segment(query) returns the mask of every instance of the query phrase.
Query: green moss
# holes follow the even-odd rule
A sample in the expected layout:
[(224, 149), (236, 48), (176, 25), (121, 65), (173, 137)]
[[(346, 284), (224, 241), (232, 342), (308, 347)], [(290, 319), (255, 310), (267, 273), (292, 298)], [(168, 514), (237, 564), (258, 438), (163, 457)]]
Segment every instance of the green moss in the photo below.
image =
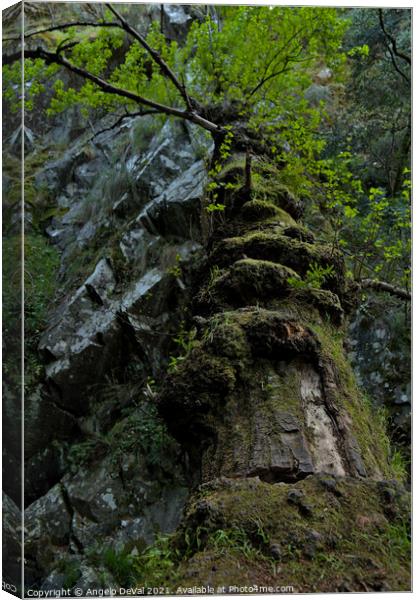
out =
[[(253, 188), (255, 197), (264, 200), (272, 200), (278, 203), (285, 196), (291, 197), (292, 199), (296, 201), (296, 197), (292, 192), (289, 187), (284, 184), (280, 181), (280, 173), (275, 169), (269, 173), (269, 169), (267, 168), (260, 172), (253, 175)], [(275, 175), (271, 177), (268, 175)]]
[(339, 326), (342, 322), (343, 316), (343, 311), (338, 296), (328, 290), (318, 289), (311, 288), (313, 289), (299, 290), (295, 290), (294, 298), (305, 303), (312, 304), (318, 309), (321, 314), (326, 315), (335, 323)]
[[(278, 368), (279, 373), (269, 365), (265, 379), (262, 380), (261, 385), (262, 390), (266, 397), (270, 411), (277, 413), (290, 413), (299, 419), (303, 424), (303, 411), (300, 392), (301, 386), (300, 375), (298, 371), (298, 364), (290, 362), (281, 368)], [(274, 419), (274, 413), (270, 416)]]
[[(234, 585), (238, 562), (246, 561), (241, 583), (265, 585), (275, 581), (274, 576), (280, 573), (280, 584), (294, 586), (296, 591), (343, 591), (344, 584), (354, 591), (367, 589), (408, 590), (410, 583), (410, 535), (407, 517), (409, 503), (406, 493), (397, 487), (392, 488), (395, 510), (389, 518), (380, 484), (345, 478), (335, 480), (331, 478), (310, 477), (292, 486), (281, 484), (273, 486), (256, 480), (224, 480), (202, 486), (186, 514), (182, 532), (177, 535), (177, 545), (185, 549), (184, 538), (188, 539), (187, 552), (178, 569), (178, 579), (185, 585), (196, 585), (208, 579), (216, 585)], [(295, 489), (311, 508), (309, 516), (298, 508), (298, 503), (290, 502), (289, 495)], [(215, 543), (219, 531), (227, 532), (220, 547)]]
[(292, 289), (288, 281), (290, 277), (299, 280), (299, 275), (294, 271), (286, 266), (265, 260), (243, 259), (234, 263), (229, 269), (222, 272), (201, 291), (200, 300), (218, 309), (230, 306), (239, 306), (252, 305), (260, 303), (264, 305), (269, 301), (282, 297), (288, 294)]
[(202, 416), (202, 423), (208, 424), (210, 419), (210, 409), (215, 411), (221, 400), (235, 388), (236, 376), (234, 366), (223, 358), (207, 352), (202, 344), (198, 343), (191, 351), (186, 360), (179, 365), (175, 372), (168, 376), (160, 395), (160, 407), (166, 419), (173, 428), (180, 428), (184, 432), (184, 419), (188, 422), (191, 418), (196, 424)]
[(238, 323), (225, 319), (223, 315), (214, 317), (210, 322), (208, 327), (205, 332), (203, 340), (205, 348), (207, 348), (215, 355), (231, 359), (246, 360), (249, 356), (250, 350), (243, 330)]
[(332, 266), (335, 274), (327, 279), (327, 287), (333, 291), (338, 292), (343, 285), (343, 273), (344, 269), (342, 256), (329, 245), (312, 244), (271, 232), (255, 231), (236, 237), (228, 238), (217, 244), (210, 258), (211, 262), (220, 266), (226, 266), (244, 257), (275, 262), (285, 265), (303, 276), (313, 263), (317, 263), (322, 267)]
[(245, 162), (246, 160), (245, 155), (238, 154), (233, 156), (221, 170), (216, 177), (216, 181), (225, 183), (237, 181), (240, 177), (243, 177), (245, 168)]
[(289, 226), (283, 229), (283, 235), (313, 244), (315, 242), (315, 238), (311, 231), (304, 226), (297, 223)]
[(274, 222), (278, 222), (282, 225), (292, 226), (296, 226), (296, 223), (292, 217), (284, 210), (275, 205), (273, 202), (265, 200), (253, 200), (245, 203), (242, 209), (241, 214), (244, 220), (252, 222), (253, 221), (260, 221), (274, 218)]

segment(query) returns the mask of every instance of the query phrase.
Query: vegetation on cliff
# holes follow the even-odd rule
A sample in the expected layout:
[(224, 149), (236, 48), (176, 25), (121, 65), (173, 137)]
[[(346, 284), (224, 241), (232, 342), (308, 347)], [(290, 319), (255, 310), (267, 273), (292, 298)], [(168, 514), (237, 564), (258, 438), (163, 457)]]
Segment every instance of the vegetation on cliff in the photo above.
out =
[[(134, 119), (147, 119), (136, 144), (139, 155), (162, 123), (173, 118), (202, 129), (213, 142), (213, 151), (201, 154), (208, 175), (198, 214), (186, 213), (191, 241), (197, 235), (204, 249), (195, 264), (187, 265), (176, 249), (179, 235), (171, 234), (167, 265), (146, 271), (143, 254), (127, 267), (118, 230), (96, 227), (79, 262), (72, 260), (65, 280), (68, 291), (81, 284), (55, 319), (66, 324), (68, 306), (77, 316), (95, 307), (94, 322), (100, 322), (86, 364), (95, 369), (100, 352), (108, 358), (97, 367), (97, 383), (89, 388), (85, 373), (74, 383), (72, 356), (63, 355), (58, 378), (53, 371), (61, 357), (62, 341), (41, 343), (45, 362), (55, 360), (47, 375), (34, 365), (34, 384), (48, 384), (59, 407), (71, 418), (78, 436), (67, 455), (68, 472), (101, 478), (108, 467), (124, 490), (128, 513), (136, 490), (124, 480), (136, 470), (158, 473), (150, 510), (160, 500), (162, 480), (190, 489), (181, 524), (170, 537), (133, 533), (121, 546), (86, 549), (74, 511), (94, 500), (67, 475), (57, 485), (54, 501), (70, 523), (64, 542), (97, 568), (105, 567), (119, 585), (144, 585), (157, 595), (160, 586), (294, 585), (295, 591), (409, 590), (409, 508), (404, 465), (388, 440), (387, 425), (356, 383), (344, 349), (348, 315), (368, 289), (389, 294), (409, 310), (410, 144), (408, 92), (410, 79), (409, 12), (405, 10), (345, 9), (298, 7), (195, 7), (182, 34), (173, 37), (164, 20), (164, 5), (142, 23), (138, 6), (99, 4), (87, 14), (77, 7), (52, 25), (43, 11), (29, 19), (25, 35), (25, 110), (31, 113), (45, 98), (49, 117), (75, 109), (84, 127), (94, 128), (86, 147), (100, 135)], [(26, 306), (31, 354), (48, 322), (48, 308), (56, 290), (57, 251), (42, 237), (47, 223), (66, 214), (35, 185), (28, 197), (32, 221), (27, 224), (29, 291)], [(146, 253), (157, 254), (155, 238), (164, 237), (165, 188), (151, 217), (147, 209), (149, 186), (124, 181), (119, 190), (114, 180), (103, 195), (123, 232), (135, 222), (135, 243)], [(19, 55), (13, 33), (7, 39), (4, 63), (5, 98), (12, 111), (21, 103)], [(40, 556), (29, 546), (44, 570), (50, 564), (73, 585), (79, 580), (79, 565), (48, 548)], [(380, 106), (376, 96), (368, 103), (371, 73), (383, 79), (386, 91), (396, 81), (402, 89)], [(154, 330), (160, 302), (166, 314), (171, 310), (178, 320), (178, 332)], [(11, 182), (7, 204), (11, 225), (6, 251), (20, 238), (13, 222), (17, 176)], [(382, 139), (379, 145), (364, 134), (366, 114), (373, 104)], [(155, 334), (172, 340), (144, 351), (141, 337)], [(122, 204), (129, 196), (141, 197), (141, 211)], [(106, 422), (105, 433), (95, 431), (95, 409)], [(111, 300), (134, 285), (115, 312)], [(83, 350), (84, 340), (70, 338), (75, 356)], [(393, 164), (383, 167), (387, 146), (391, 147)], [(96, 130), (92, 122), (107, 119), (106, 129)], [(170, 473), (171, 459), (178, 461), (180, 473)], [(118, 400), (105, 418), (108, 397)], [(104, 502), (113, 507), (113, 494), (107, 488)], [(391, 113), (398, 115), (391, 128), (386, 124)], [(354, 126), (355, 118), (364, 124), (359, 134)], [(100, 527), (101, 505), (93, 525)], [(5, 307), (13, 313), (11, 298)]]

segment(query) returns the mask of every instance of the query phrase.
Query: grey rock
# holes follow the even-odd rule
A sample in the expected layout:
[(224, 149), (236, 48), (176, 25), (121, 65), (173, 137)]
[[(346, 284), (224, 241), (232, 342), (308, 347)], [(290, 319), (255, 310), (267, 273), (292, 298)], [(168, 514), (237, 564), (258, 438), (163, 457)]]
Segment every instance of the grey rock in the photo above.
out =
[[(125, 471), (122, 480), (118, 465), (113, 462), (111, 456), (103, 459), (95, 468), (83, 469), (73, 476), (66, 476), (63, 480), (69, 503), (73, 509), (71, 528), (75, 537), (83, 547), (91, 547), (96, 540), (120, 550), (129, 545), (140, 545), (153, 543), (157, 531), (165, 533), (171, 532), (178, 524), (187, 495), (187, 489), (183, 483), (164, 480), (153, 477), (135, 455), (129, 455), (124, 458), (135, 467)], [(174, 457), (171, 466), (172, 474), (176, 471)]]
[(55, 403), (50, 393), (46, 390), (45, 386), (38, 386), (34, 392), (26, 397), (25, 408), (25, 458), (29, 458), (46, 447), (55, 439), (61, 439), (70, 438), (76, 427), (76, 420), (72, 414), (64, 410)]
[(295, 488), (289, 490), (287, 496), (288, 502), (292, 503), (293, 504), (300, 504), (301, 501), (304, 496), (304, 492), (299, 489)]
[(81, 575), (75, 584), (73, 588), (80, 590), (83, 596), (90, 594), (91, 595), (94, 590), (98, 589), (103, 590), (108, 589), (119, 589), (113, 573), (112, 575), (105, 567), (96, 568), (84, 562), (80, 566)]
[(54, 569), (42, 583), (40, 589), (44, 592), (52, 592), (63, 589), (65, 586), (66, 581), (66, 577), (64, 573), (60, 572), (58, 569)]
[(139, 222), (153, 234), (167, 236), (169, 235), (187, 239), (194, 236), (198, 237), (200, 225), (199, 219), (200, 211), (199, 201), (203, 195), (206, 178), (206, 173), (203, 160), (195, 163), (186, 171), (166, 188), (162, 194), (146, 205), (138, 218)]
[(63, 493), (62, 486), (58, 483), (45, 495), (33, 502), (25, 511), (25, 553), (29, 558), (34, 559), (41, 569), (46, 570), (52, 562), (57, 559), (57, 555), (59, 548), (63, 549), (69, 542), (71, 530), (71, 515), (68, 509)]
[(280, 561), (282, 557), (283, 553), (282, 546), (278, 543), (272, 543), (270, 546), (270, 553), (272, 557), (276, 560)]
[(21, 512), (12, 499), (3, 492), (2, 495), (2, 550), (3, 572), (3, 578), (5, 582), (17, 586), (21, 576), (21, 527), (22, 523)]

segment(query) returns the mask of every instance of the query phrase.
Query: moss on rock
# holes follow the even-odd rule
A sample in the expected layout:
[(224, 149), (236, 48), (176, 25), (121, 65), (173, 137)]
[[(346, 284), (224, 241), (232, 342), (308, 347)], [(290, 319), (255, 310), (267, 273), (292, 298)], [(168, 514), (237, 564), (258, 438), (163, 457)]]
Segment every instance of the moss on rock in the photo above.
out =
[(327, 279), (326, 284), (328, 288), (336, 293), (340, 293), (344, 285), (344, 266), (342, 255), (331, 246), (327, 245), (312, 244), (279, 234), (268, 232), (251, 232), (241, 236), (224, 239), (216, 245), (210, 257), (212, 263), (224, 267), (243, 258), (250, 258), (260, 260), (266, 260), (282, 264), (296, 271), (299, 275), (304, 276), (313, 263), (318, 263), (321, 267), (333, 266), (334, 274)]
[(212, 309), (221, 309), (230, 306), (237, 307), (261, 303), (265, 305), (269, 300), (281, 298), (289, 294), (293, 287), (288, 283), (289, 278), (300, 279), (299, 275), (291, 269), (283, 265), (264, 260), (248, 259), (242, 259), (234, 263), (228, 270), (224, 270), (219, 276), (209, 283), (207, 287), (202, 290), (200, 296), (201, 302), (208, 304)]
[(395, 482), (369, 482), (356, 479), (311, 476), (297, 483), (269, 485), (255, 478), (243, 480), (221, 479), (202, 485), (188, 507), (182, 527), (175, 540), (184, 557), (178, 567), (175, 579), (183, 586), (204, 585), (292, 585), (296, 592), (378, 591), (398, 591), (410, 589), (409, 565), (410, 561), (409, 513), (409, 495)]
[(321, 314), (326, 315), (337, 325), (341, 325), (343, 318), (343, 310), (338, 296), (332, 292), (328, 290), (310, 288), (305, 290), (297, 290), (294, 295), (298, 300), (308, 304), (311, 304), (317, 308)]
[(188, 435), (190, 423), (195, 427), (199, 425), (210, 429), (210, 412), (216, 413), (219, 406), (227, 395), (234, 388), (236, 379), (234, 368), (230, 363), (217, 356), (211, 354), (203, 349), (200, 343), (189, 354), (187, 358), (178, 365), (174, 373), (168, 376), (159, 397), (159, 410), (166, 420), (170, 429), (178, 438), (183, 439)]
[(295, 220), (284, 210), (275, 205), (273, 202), (265, 200), (252, 200), (245, 203), (241, 211), (241, 215), (244, 220), (251, 222), (256, 221), (256, 222), (268, 219), (275, 218), (275, 221), (283, 225), (292, 226), (296, 226)]

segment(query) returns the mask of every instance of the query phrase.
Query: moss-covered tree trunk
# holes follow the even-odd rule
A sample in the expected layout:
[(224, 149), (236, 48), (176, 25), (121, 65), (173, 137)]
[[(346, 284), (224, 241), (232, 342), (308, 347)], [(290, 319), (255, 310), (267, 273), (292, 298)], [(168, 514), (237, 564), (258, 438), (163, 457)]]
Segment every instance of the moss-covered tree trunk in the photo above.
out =
[[(220, 223), (210, 242), (204, 280), (196, 296), (193, 311), (199, 337), (188, 355), (168, 378), (160, 398), (160, 409), (175, 437), (183, 444), (199, 483), (190, 500), (182, 526), (176, 537), (181, 556), (177, 579), (181, 586), (292, 585), (296, 591), (332, 590), (409, 589), (407, 553), (394, 550), (391, 538), (396, 530), (403, 531), (407, 503), (401, 487), (392, 480), (385, 434), (358, 390), (344, 352), (344, 314), (341, 306), (345, 291), (344, 264), (338, 249), (316, 242), (313, 234), (299, 223), (301, 205), (274, 181), (262, 198), (245, 186), (226, 197), (228, 222)], [(319, 290), (306, 282), (307, 271), (316, 268), (319, 273), (329, 272)]]

